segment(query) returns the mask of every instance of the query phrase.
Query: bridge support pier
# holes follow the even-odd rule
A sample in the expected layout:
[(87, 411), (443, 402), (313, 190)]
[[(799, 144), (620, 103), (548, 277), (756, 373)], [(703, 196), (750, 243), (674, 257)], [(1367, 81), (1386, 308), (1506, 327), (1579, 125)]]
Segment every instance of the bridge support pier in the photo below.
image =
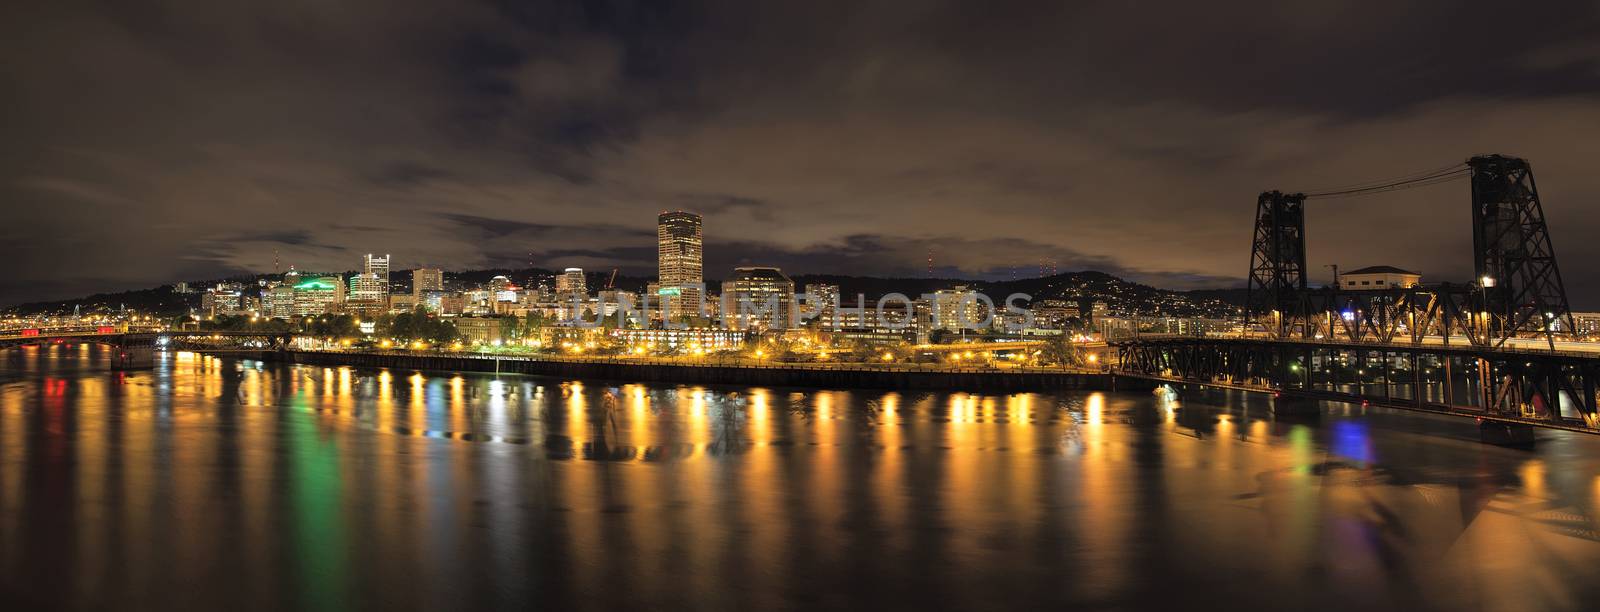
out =
[(1125, 376), (1121, 377), (1111, 373), (1107, 386), (1109, 391), (1150, 391), (1156, 388), (1160, 384), (1153, 381), (1145, 379)]
[(1479, 421), (1480, 439), (1483, 443), (1500, 446), (1529, 447), (1535, 444), (1534, 428), (1530, 425), (1492, 421)]
[(1281, 394), (1273, 397), (1271, 410), (1275, 416), (1316, 416), (1322, 414), (1317, 400), (1307, 398), (1286, 396)]
[(124, 370), (153, 369), (155, 364), (154, 348), (149, 346), (116, 346), (111, 361), (112, 370)]

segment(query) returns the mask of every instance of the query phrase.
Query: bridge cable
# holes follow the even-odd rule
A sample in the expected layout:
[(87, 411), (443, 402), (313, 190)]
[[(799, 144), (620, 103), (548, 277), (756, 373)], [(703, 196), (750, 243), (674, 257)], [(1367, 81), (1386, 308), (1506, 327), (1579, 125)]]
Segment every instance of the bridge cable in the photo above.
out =
[(1375, 179), (1317, 189), (1305, 190), (1309, 193), (1314, 192), (1328, 192), (1352, 190), (1405, 181), (1435, 175), (1464, 167), (1463, 163), (1458, 162), (1443, 167), (1414, 172), (1387, 178)]
[(1353, 197), (1398, 191), (1428, 186), (1452, 181), (1470, 176), (1472, 170), (1465, 165), (1430, 174), (1387, 183), (1353, 188), (1305, 193), (1305, 198), (1337, 199), (1338, 198)]

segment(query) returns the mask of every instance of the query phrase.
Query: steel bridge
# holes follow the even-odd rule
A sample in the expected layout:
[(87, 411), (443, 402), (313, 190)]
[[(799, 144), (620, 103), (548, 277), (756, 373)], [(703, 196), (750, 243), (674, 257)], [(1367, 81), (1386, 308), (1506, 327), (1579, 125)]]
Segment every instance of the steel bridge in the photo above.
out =
[[(1524, 159), (1490, 154), (1469, 159), (1466, 163), (1386, 181), (1314, 193), (1263, 192), (1257, 201), (1242, 333), (1208, 337), (1144, 336), (1109, 342), (1117, 353), (1116, 373), (1155, 380), (1218, 385), (1273, 392), (1279, 413), (1314, 412), (1317, 400), (1356, 402), (1478, 418), (1487, 442), (1531, 443), (1534, 425), (1600, 434), (1596, 410), (1600, 380), (1600, 345), (1579, 341), (1530, 165)], [(1305, 213), (1307, 200), (1355, 197), (1459, 180), (1469, 180), (1475, 280), (1465, 283), (1363, 290), (1308, 286)]]
[(261, 331), (140, 330), (64, 328), (54, 329), (45, 328), (13, 331), (0, 333), (0, 348), (18, 346), (73, 342), (87, 342), (107, 345), (113, 349), (112, 369), (141, 369), (154, 367), (154, 351), (159, 349), (182, 350), (213, 353), (232, 352), (255, 352), (287, 348), (295, 335), (291, 332)]

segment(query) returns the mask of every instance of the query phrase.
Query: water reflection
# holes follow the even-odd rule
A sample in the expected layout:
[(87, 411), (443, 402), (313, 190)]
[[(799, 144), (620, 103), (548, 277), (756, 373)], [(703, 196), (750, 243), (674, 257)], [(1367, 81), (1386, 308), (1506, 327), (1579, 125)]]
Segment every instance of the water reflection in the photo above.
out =
[(573, 609), (881, 607), (939, 609), (1006, 609), (1052, 605), (1130, 608), (1221, 602), (1240, 606), (1575, 609), (1593, 600), (1589, 568), (1600, 559), (1600, 440), (1551, 431), (1533, 453), (1479, 445), (1470, 422), (1343, 406), (1318, 421), (1275, 422), (1259, 398), (1233, 395), (983, 394), (698, 387), (286, 366), (177, 354), (149, 372), (111, 373), (101, 348), (54, 346), (5, 351), (0, 361), (0, 558), (4, 603), (40, 607), (387, 609), (540, 605)]

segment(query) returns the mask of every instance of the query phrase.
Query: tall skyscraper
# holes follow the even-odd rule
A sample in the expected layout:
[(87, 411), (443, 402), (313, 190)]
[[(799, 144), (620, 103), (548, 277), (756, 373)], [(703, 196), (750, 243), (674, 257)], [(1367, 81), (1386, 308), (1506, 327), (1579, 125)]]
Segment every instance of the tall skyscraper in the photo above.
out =
[(658, 218), (658, 276), (659, 284), (657, 301), (670, 304), (666, 315), (673, 320), (695, 313), (702, 296), (701, 287), (704, 281), (703, 272), (703, 250), (702, 217), (698, 214), (681, 211), (662, 212)]
[(373, 275), (381, 286), (381, 292), (385, 297), (389, 294), (390, 280), (390, 255), (386, 254), (380, 257), (372, 254), (366, 254), (364, 261), (363, 273)]

